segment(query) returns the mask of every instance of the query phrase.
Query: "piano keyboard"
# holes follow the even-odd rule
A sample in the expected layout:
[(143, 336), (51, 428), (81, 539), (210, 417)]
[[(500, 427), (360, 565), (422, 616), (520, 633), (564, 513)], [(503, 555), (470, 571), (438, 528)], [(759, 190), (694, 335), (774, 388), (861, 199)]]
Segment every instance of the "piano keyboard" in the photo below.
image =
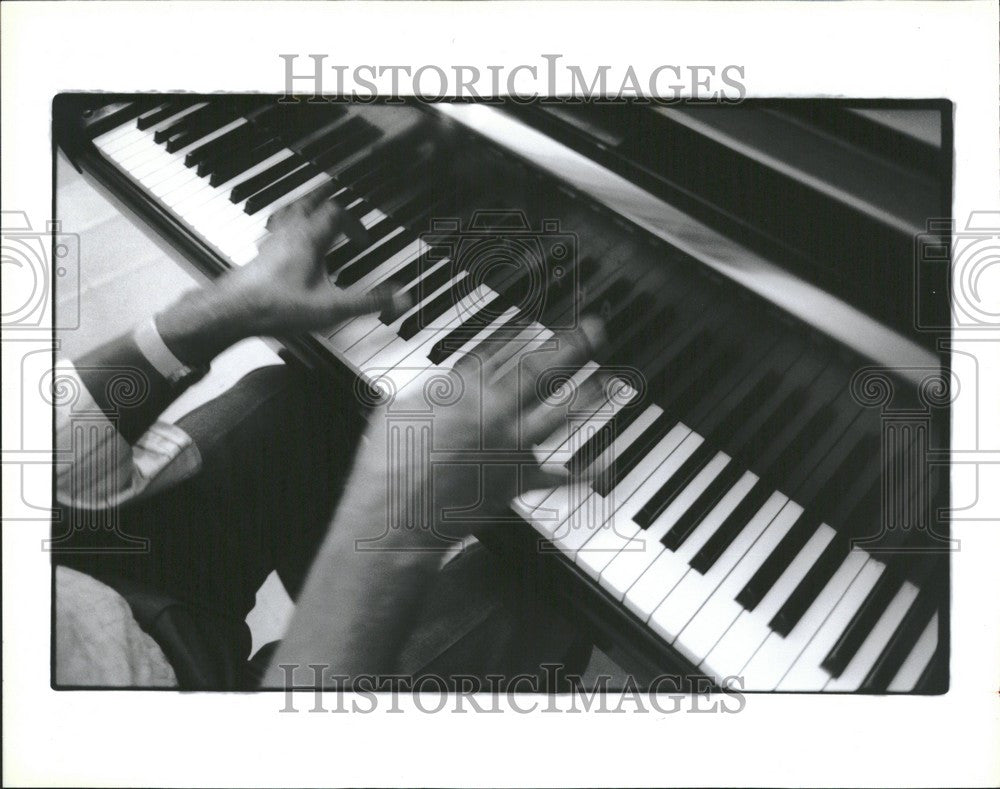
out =
[[(888, 558), (851, 548), (851, 537), (871, 536), (879, 524), (880, 447), (877, 418), (859, 408), (849, 393), (850, 367), (783, 322), (759, 320), (754, 302), (733, 298), (720, 288), (679, 279), (658, 287), (655, 273), (622, 274), (617, 262), (648, 254), (632, 237), (621, 245), (592, 238), (575, 266), (585, 308), (604, 314), (610, 346), (579, 367), (570, 381), (579, 391), (572, 421), (534, 449), (542, 467), (572, 470), (573, 482), (555, 489), (527, 491), (511, 505), (537, 532), (544, 546), (571, 562), (641, 625), (717, 681), (741, 675), (746, 690), (908, 692), (920, 689), (934, 669), (939, 637), (941, 559), (923, 558), (917, 572), (903, 571)], [(468, 199), (497, 205), (488, 183), (465, 192), (434, 181), (434, 158), (378, 146), (393, 133), (342, 105), (284, 106), (259, 96), (217, 103), (180, 98), (148, 99), (117, 109), (114, 127), (92, 140), (101, 154), (231, 266), (248, 264), (268, 234), (267, 219), (286, 205), (333, 180), (332, 199), (359, 219), (370, 233), (367, 247), (340, 237), (326, 257), (333, 283), (350, 294), (388, 282), (414, 295), (414, 305), (403, 314), (360, 317), (322, 333), (322, 341), (353, 370), (372, 381), (388, 377), (399, 391), (427, 369), (447, 370), (497, 336), (525, 349), (556, 335), (577, 293), (551, 282), (542, 316), (527, 321), (518, 305), (524, 279), (506, 275), (482, 284), (447, 258), (437, 259), (419, 234), (433, 216), (468, 216)], [(643, 385), (637, 388), (615, 378), (623, 364), (642, 371)], [(572, 205), (564, 210), (571, 218), (591, 215)], [(648, 295), (668, 290), (667, 305)]]

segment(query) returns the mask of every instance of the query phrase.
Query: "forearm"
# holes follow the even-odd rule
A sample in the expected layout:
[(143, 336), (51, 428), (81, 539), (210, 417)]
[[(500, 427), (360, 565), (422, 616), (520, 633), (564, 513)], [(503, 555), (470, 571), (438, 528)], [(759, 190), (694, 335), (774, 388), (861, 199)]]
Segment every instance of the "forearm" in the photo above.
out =
[[(393, 673), (397, 669), (396, 660), (426, 594), (440, 567), (442, 542), (428, 528), (407, 528), (412, 525), (405, 515), (393, 514), (399, 521), (390, 524), (386, 495), (386, 470), (384, 461), (378, 462), (378, 453), (362, 452), (346, 489), (347, 493), (337, 511), (301, 593), (293, 620), (264, 681), (267, 686), (281, 685), (287, 678), (281, 664), (303, 666), (318, 664), (329, 667), (327, 674)], [(311, 670), (303, 668), (301, 682), (314, 682)]]
[[(127, 442), (133, 442), (147, 430), (183, 388), (172, 384), (159, 370), (148, 352), (136, 340), (137, 327), (72, 361), (77, 374), (96, 404), (114, 423), (117, 430)], [(238, 300), (214, 284), (188, 293), (156, 316), (154, 325), (160, 340), (177, 362), (192, 367), (204, 366), (229, 346), (252, 333), (253, 323), (242, 312)]]
[[(285, 666), (303, 667), (294, 674), (297, 683), (315, 682), (310, 665), (323, 665), (323, 676), (395, 673), (398, 668), (396, 661), (424, 597), (438, 570), (440, 555), (408, 551), (396, 540), (397, 550), (388, 550), (392, 537), (366, 551), (358, 549), (351, 529), (335, 521), (328, 539), (319, 553), (301, 595), (292, 622), (264, 680), (266, 687), (281, 686), (288, 678)], [(374, 527), (377, 523), (367, 514)]]

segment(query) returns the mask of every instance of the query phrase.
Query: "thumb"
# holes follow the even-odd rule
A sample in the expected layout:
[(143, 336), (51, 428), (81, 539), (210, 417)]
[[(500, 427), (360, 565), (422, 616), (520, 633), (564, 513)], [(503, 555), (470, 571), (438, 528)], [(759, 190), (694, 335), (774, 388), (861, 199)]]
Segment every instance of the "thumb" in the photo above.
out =
[(406, 295), (388, 288), (377, 288), (365, 293), (359, 294), (341, 295), (335, 300), (333, 305), (334, 317), (341, 320), (352, 317), (391, 310), (401, 314), (409, 309), (411, 305), (411, 299)]
[(544, 468), (537, 466), (528, 466), (522, 470), (521, 481), (521, 493), (533, 490), (549, 489), (567, 485), (570, 480), (570, 475), (566, 470), (560, 467), (558, 469)]

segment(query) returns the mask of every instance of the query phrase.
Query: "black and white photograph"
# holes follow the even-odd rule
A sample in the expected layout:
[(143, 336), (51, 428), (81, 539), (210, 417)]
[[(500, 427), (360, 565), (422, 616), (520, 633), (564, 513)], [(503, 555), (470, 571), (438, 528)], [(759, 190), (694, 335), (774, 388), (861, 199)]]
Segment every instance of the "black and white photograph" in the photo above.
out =
[[(101, 250), (79, 288), (80, 313), (97, 317), (63, 345), (82, 345), (54, 374), (74, 395), (59, 406), (56, 445), (71, 453), (56, 475), (54, 677), (57, 686), (157, 685), (224, 690), (356, 682), (359, 676), (403, 675), (454, 688), (457, 677), (544, 693), (583, 687), (695, 688), (697, 682), (747, 691), (942, 693), (948, 689), (948, 426), (948, 257), (940, 257), (950, 201), (952, 106), (946, 102), (746, 101), (736, 104), (588, 102), (369, 104), (259, 95), (65, 94), (56, 97), (57, 219), (72, 215), (81, 247), (132, 233), (129, 221), (146, 221), (208, 275), (193, 289), (164, 255), (119, 244)], [(235, 383), (214, 385), (219, 356)], [(257, 336), (288, 338), (277, 349)]]
[[(11, 785), (996, 785), (1000, 632), (996, 628), (999, 350), (996, 51), (950, 39), (921, 66), (920, 41), (981, 27), (997, 10), (975, 1), (952, 3), (5, 3), (3, 196), (5, 754)], [(51, 61), (20, 88), (41, 51), (27, 55), (26, 42), (95, 29), (97, 47), (72, 64)], [(881, 22), (898, 19), (899, 68), (871, 49)], [(90, 717), (85, 738), (50, 765), (41, 755)], [(599, 23), (618, 20), (617, 45), (598, 55)], [(994, 75), (962, 82), (962, 63), (993, 62)], [(157, 63), (169, 38), (193, 25), (193, 40)], [(840, 70), (820, 54), (838, 49), (821, 27), (842, 30)], [(211, 57), (204, 55), (210, 30), (233, 25)], [(650, 770), (657, 741), (675, 775)], [(777, 765), (758, 758), (763, 746), (791, 756)], [(378, 46), (382, 22), (404, 23)], [(653, 45), (658, 24), (675, 51)], [(665, 20), (691, 22), (689, 40)]]

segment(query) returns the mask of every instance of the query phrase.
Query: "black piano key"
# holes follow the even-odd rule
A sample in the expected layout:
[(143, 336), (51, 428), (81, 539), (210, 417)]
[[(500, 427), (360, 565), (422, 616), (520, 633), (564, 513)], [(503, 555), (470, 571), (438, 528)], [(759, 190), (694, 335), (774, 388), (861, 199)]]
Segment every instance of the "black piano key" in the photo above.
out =
[(793, 591), (789, 598), (769, 623), (769, 627), (783, 636), (787, 636), (824, 587), (847, 556), (849, 551), (845, 541), (835, 538), (826, 547), (820, 557)]
[[(436, 342), (428, 354), (428, 359), (435, 364), (440, 364), (448, 359), (451, 355), (509, 308), (516, 307), (521, 303), (522, 287), (530, 287), (530, 278), (526, 269), (519, 269), (513, 272), (505, 271), (502, 276), (488, 277), (483, 283), (495, 291), (498, 295), (488, 306), (474, 313)], [(430, 292), (441, 285), (427, 285), (426, 291)], [(506, 325), (516, 325), (517, 314)], [(438, 273), (443, 275), (443, 269), (451, 267), (443, 267)]]
[(123, 104), (117, 109), (102, 116), (100, 124), (101, 129), (111, 130), (154, 110), (160, 102), (152, 97), (140, 97), (135, 100)]
[[(454, 264), (450, 262), (439, 267), (432, 273), (428, 274), (419, 281), (402, 291), (402, 295), (411, 304), (418, 304), (445, 285), (459, 272), (454, 268)], [(395, 322), (400, 316), (389, 312), (380, 316), (383, 323), (390, 324)]]
[(475, 313), (435, 343), (428, 353), (427, 358), (432, 364), (439, 365), (445, 362), (467, 342), (498, 317), (494, 310), (486, 309)]
[(240, 152), (224, 157), (222, 161), (209, 172), (209, 181), (212, 186), (219, 186), (255, 167), (282, 150), (283, 146), (277, 138), (269, 138), (261, 141), (245, 152)]
[(420, 195), (415, 194), (410, 196), (403, 202), (396, 203), (387, 207), (386, 213), (390, 215), (395, 222), (422, 234), (430, 229), (429, 219), (433, 216), (452, 215), (456, 213), (450, 197), (432, 197), (426, 199)]
[(835, 678), (840, 676), (887, 607), (902, 584), (902, 578), (887, 570), (880, 577), (820, 665)]
[[(398, 225), (386, 218), (367, 229), (367, 243), (362, 244), (351, 240), (328, 253), (325, 260), (328, 271), (335, 272), (341, 269), (355, 258), (370, 251), (375, 252), (375, 246), (400, 229)], [(351, 202), (351, 195), (341, 195), (336, 198), (336, 202), (341, 205)], [(405, 228), (398, 234), (407, 235)]]
[(323, 128), (343, 118), (347, 113), (347, 109), (344, 105), (331, 103), (312, 103), (305, 102), (296, 104), (278, 104), (279, 112), (270, 119), (270, 128), (279, 132), (286, 141), (297, 139), (310, 135)]
[[(736, 600), (743, 608), (752, 611), (770, 590), (773, 585), (820, 526), (820, 520), (814, 513), (803, 511), (789, 530), (779, 542), (751, 578), (736, 596)], [(760, 490), (766, 494), (760, 502), (761, 506), (770, 494), (766, 486), (759, 485)]]
[(431, 248), (416, 256), (383, 281), (383, 286), (393, 290), (400, 291), (408, 289), (418, 278), (446, 256), (445, 252), (441, 249)]
[(225, 126), (243, 115), (252, 105), (248, 101), (231, 100), (221, 103), (211, 103), (184, 116), (171, 125), (160, 130), (154, 136), (154, 142), (166, 143), (168, 152), (174, 152), (195, 142), (202, 137)]
[(860, 686), (861, 692), (878, 693), (887, 692), (889, 686), (915, 645), (934, 613), (938, 603), (938, 596), (924, 589), (904, 617)]
[[(522, 310), (517, 318), (507, 323), (503, 330), (484, 339), (464, 354), (457, 364), (461, 364), (463, 359), (480, 360), (488, 358), (505, 346), (519, 332), (526, 326), (541, 317), (541, 323), (548, 325), (553, 318), (558, 319), (565, 316), (565, 304), (573, 298), (575, 290), (564, 299), (562, 295), (557, 299), (547, 303), (539, 317), (534, 306), (529, 311)], [(583, 286), (596, 279), (601, 270), (596, 258), (584, 255), (576, 264), (579, 271), (579, 285)]]
[[(751, 517), (743, 521), (728, 517), (723, 522), (691, 560), (690, 566), (698, 572), (704, 574), (710, 569), (716, 561), (742, 531), (752, 517), (760, 508), (770, 496), (770, 489), (758, 481), (741, 502), (746, 501), (750, 505)], [(728, 489), (721, 491), (721, 495), (710, 501), (698, 523), (711, 511)], [(734, 476), (734, 483), (740, 477)]]
[(410, 340), (421, 330), (431, 327), (467, 293), (468, 285), (463, 278), (446, 291), (436, 297), (430, 302), (421, 306), (409, 317), (402, 323), (396, 334), (405, 340)]
[(671, 363), (665, 366), (659, 373), (647, 377), (647, 390), (666, 411), (682, 416), (685, 410), (700, 402), (728, 372), (728, 367), (723, 362), (728, 358), (731, 364), (733, 348), (725, 349), (715, 344), (694, 359), (692, 364), (688, 367)]
[(247, 113), (246, 123), (214, 140), (203, 144), (190, 152), (186, 164), (197, 164), (199, 176), (214, 175), (218, 170), (222, 173), (231, 172), (223, 181), (249, 168), (263, 159), (251, 160), (255, 151), (268, 151), (264, 157), (274, 154), (283, 147), (277, 132), (269, 128), (269, 121), (278, 111), (277, 105), (272, 104)]
[[(649, 406), (648, 398), (643, 397), (642, 401), (624, 407), (581, 445), (565, 464), (566, 468), (573, 473), (580, 473), (586, 465), (602, 455), (618, 436), (622, 434)], [(633, 339), (631, 335), (610, 329), (606, 332), (610, 338), (618, 337), (620, 341), (608, 343), (609, 348), (596, 348), (595, 359), (601, 363), (608, 364), (613, 359), (621, 358), (617, 353)], [(660, 311), (648, 325), (634, 320), (638, 334), (649, 326), (666, 328), (676, 319), (676, 311), (671, 304), (665, 309)], [(631, 358), (622, 358), (622, 363), (631, 364)], [(628, 319), (628, 315), (624, 310), (620, 318)]]
[[(309, 180), (338, 159), (342, 152), (352, 150), (352, 144), (367, 124), (356, 117), (337, 125), (303, 148), (301, 155), (293, 155), (234, 188), (230, 198), (236, 204), (249, 197), (244, 209), (250, 216)], [(355, 121), (359, 122), (357, 126), (351, 126)]]
[(148, 114), (140, 116), (137, 120), (137, 127), (141, 130), (145, 130), (150, 128), (169, 118), (194, 104), (199, 100), (195, 98), (180, 97), (166, 100), (161, 107)]
[(249, 143), (255, 131), (250, 123), (245, 123), (221, 135), (194, 148), (185, 155), (185, 165), (189, 167), (198, 167), (198, 175), (205, 175), (209, 170), (210, 163), (214, 162), (214, 158), (224, 153), (228, 153)]
[(635, 521), (644, 528), (656, 519), (697, 474), (708, 464), (718, 451), (718, 446), (710, 439), (716, 434), (728, 436), (759, 409), (766, 398), (771, 396), (775, 388), (780, 382), (780, 376), (773, 371), (768, 371), (742, 399), (739, 403), (688, 459), (636, 514)]
[(304, 162), (299, 156), (293, 154), (234, 187), (230, 194), (229, 200), (234, 203), (239, 203), (267, 187), (281, 178), (303, 166)]
[(739, 479), (746, 470), (738, 463), (730, 460), (693, 503), (678, 519), (661, 539), (662, 544), (675, 551), (697, 527), (704, 518), (725, 494)]
[[(605, 497), (678, 422), (677, 416), (666, 409), (623, 454), (615, 459), (593, 483), (594, 490)], [(689, 341), (668, 364), (668, 368), (680, 374), (688, 367), (692, 366), (695, 359), (705, 351), (715, 340), (711, 333), (703, 330)]]
[[(782, 423), (788, 421), (792, 412), (800, 408), (805, 398), (805, 389), (797, 388), (789, 393), (739, 450), (725, 468), (709, 485), (694, 504), (680, 517), (663, 539), (664, 544), (674, 550), (690, 535), (725, 495), (745, 471), (744, 462), (748, 455), (752, 457), (758, 455), (760, 445), (774, 435)], [(723, 522), (691, 560), (690, 566), (697, 571), (704, 574), (740, 533), (748, 521), (730, 517)], [(754, 502), (770, 487), (759, 480), (755, 486), (759, 490)]]
[(336, 286), (344, 288), (348, 287), (368, 274), (414, 241), (413, 235), (404, 230), (390, 239), (366, 252), (340, 271), (336, 278)]
[(154, 142), (159, 143), (163, 143), (167, 141), (171, 138), (197, 125), (200, 120), (209, 116), (216, 111), (211, 102), (196, 110), (185, 115), (167, 126), (161, 128), (154, 133)]
[(808, 393), (806, 387), (797, 387), (785, 395), (782, 400), (761, 426), (754, 431), (753, 435), (740, 445), (732, 455), (745, 464), (751, 463), (764, 454), (767, 445), (773, 443), (783, 444), (782, 437), (787, 441), (789, 437), (787, 427), (808, 402)]
[(831, 427), (836, 410), (829, 404), (825, 403), (809, 417), (808, 421), (788, 442), (776, 447), (779, 451), (770, 458), (762, 458), (755, 469), (760, 476), (768, 480), (776, 487), (784, 485), (787, 471), (793, 464), (800, 463), (810, 448), (816, 446)]
[(283, 149), (282, 143), (275, 137), (256, 139), (247, 147), (227, 151), (202, 163), (198, 169), (199, 175), (208, 176), (211, 185), (218, 186), (240, 175)]
[(371, 203), (388, 208), (389, 205), (405, 202), (415, 192), (421, 191), (428, 195), (435, 175), (429, 163), (421, 161), (388, 173), (371, 183), (358, 183), (357, 187)]
[[(848, 436), (847, 441), (852, 447), (843, 459), (838, 455), (831, 456), (831, 461), (836, 461), (833, 469), (816, 495), (808, 499), (798, 501), (805, 508), (800, 517), (737, 595), (737, 602), (751, 611), (769, 591), (778, 578), (827, 516), (835, 499), (851, 488), (878, 451), (878, 439), (874, 436), (862, 434), (858, 436)], [(830, 463), (819, 465), (817, 472), (825, 474)]]
[(380, 131), (374, 127), (366, 126), (337, 140), (330, 146), (314, 152), (310, 151), (305, 155), (319, 168), (325, 170), (335, 170), (335, 167), (360, 151), (366, 146), (378, 139)]
[[(851, 550), (849, 540), (843, 535), (838, 534), (826, 547), (818, 560), (805, 575), (788, 599), (771, 620), (769, 627), (785, 637), (797, 623), (803, 614), (809, 607)], [(878, 510), (880, 490), (877, 479), (867, 493), (854, 507), (848, 520), (861, 521), (870, 520)]]
[(260, 191), (253, 194), (247, 201), (244, 207), (244, 212), (252, 216), (318, 175), (320, 171), (310, 164), (306, 164), (284, 176)]

